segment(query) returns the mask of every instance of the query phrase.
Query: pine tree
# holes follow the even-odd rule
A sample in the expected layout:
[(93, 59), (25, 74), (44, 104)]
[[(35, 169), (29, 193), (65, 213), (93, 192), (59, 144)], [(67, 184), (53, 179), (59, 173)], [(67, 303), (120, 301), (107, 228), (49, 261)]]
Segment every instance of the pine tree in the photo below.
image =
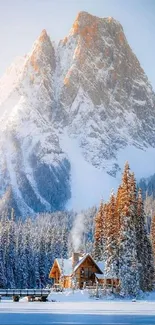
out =
[(153, 215), (151, 222), (151, 239), (153, 252), (154, 264), (155, 266), (155, 215)]
[(121, 184), (118, 188), (118, 190), (116, 196), (115, 210), (116, 226), (116, 235), (117, 239), (119, 239), (120, 233), (120, 229), (121, 223), (120, 219), (121, 211), (121, 189), (122, 191)]
[(14, 277), (15, 267), (15, 224), (12, 218), (8, 222), (8, 230), (7, 247), (7, 253), (5, 258), (6, 266), (6, 270), (7, 286), (11, 288), (15, 288), (15, 281)]
[(0, 232), (0, 288), (5, 288), (6, 284), (5, 270), (4, 261), (3, 253), (2, 238), (2, 229)]
[(130, 206), (131, 202), (131, 197), (134, 196), (131, 185), (131, 177), (130, 172), (129, 165), (130, 164), (126, 163), (122, 179), (121, 190), (121, 206), (120, 217), (121, 223), (119, 243), (119, 276), (121, 284), (121, 290), (122, 294), (126, 296), (130, 295), (132, 296), (136, 296), (139, 290), (139, 277), (137, 257), (136, 236), (136, 232), (134, 220), (133, 216), (133, 212)]
[(40, 288), (41, 286), (40, 279), (39, 264), (39, 241), (38, 237), (35, 236), (34, 244), (33, 248), (34, 260), (34, 274), (35, 272), (34, 276), (35, 275), (34, 279), (35, 279), (34, 287), (36, 288)]
[(62, 255), (63, 259), (67, 259), (68, 255), (68, 242), (67, 238), (68, 234), (67, 229), (65, 226), (63, 230), (62, 228)]
[(34, 271), (33, 260), (32, 247), (33, 235), (31, 229), (32, 231), (32, 220), (29, 218), (27, 218), (24, 224), (23, 235), (24, 244), (25, 250), (25, 254), (26, 262), (28, 270), (27, 279), (27, 288), (31, 288), (33, 286), (33, 282), (32, 275)]
[(104, 209), (103, 202), (101, 202), (99, 209), (95, 217), (95, 226), (94, 243), (94, 254), (93, 254), (96, 261), (102, 260), (103, 250), (103, 215)]
[(46, 283), (46, 269), (47, 259), (46, 255), (45, 246), (44, 238), (42, 237), (40, 241), (39, 250), (39, 270), (40, 286), (43, 287), (44, 287)]
[(6, 282), (6, 280), (4, 270), (4, 263), (1, 249), (0, 252), (0, 288), (5, 288)]
[(147, 289), (147, 282), (146, 278), (147, 266), (147, 260), (145, 255), (147, 250), (146, 246), (145, 235), (145, 226), (144, 213), (142, 197), (141, 190), (138, 191), (137, 206), (137, 217), (136, 228), (137, 246), (137, 254), (139, 266), (140, 282), (140, 287), (142, 291), (146, 291)]
[(105, 265), (105, 273), (107, 277), (111, 277), (111, 276), (116, 279), (118, 276), (118, 240), (116, 232), (117, 232), (117, 228), (116, 209), (116, 200), (114, 194), (112, 193), (108, 207), (107, 212), (107, 219), (106, 223), (107, 231), (107, 237), (105, 251), (106, 260)]
[(147, 268), (146, 276), (147, 280), (147, 289), (148, 291), (152, 291), (154, 289), (155, 273), (154, 265), (153, 254), (151, 242), (149, 237), (146, 231), (145, 235), (146, 247), (147, 248), (146, 252), (147, 262), (146, 260)]
[(141, 273), (140, 271), (141, 279), (141, 289), (144, 291), (149, 291), (153, 289), (154, 275), (153, 253), (151, 244), (150, 239), (147, 233), (147, 229), (145, 219), (146, 221), (145, 216), (141, 190), (140, 189), (138, 193), (137, 206), (138, 224), (137, 229), (138, 227), (137, 236), (138, 256), (140, 265)]

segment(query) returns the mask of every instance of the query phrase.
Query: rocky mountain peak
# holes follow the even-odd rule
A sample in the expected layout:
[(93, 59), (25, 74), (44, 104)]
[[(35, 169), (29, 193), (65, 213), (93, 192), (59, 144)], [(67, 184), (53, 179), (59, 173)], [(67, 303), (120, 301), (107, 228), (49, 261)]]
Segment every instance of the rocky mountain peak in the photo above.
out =
[(38, 73), (44, 69), (44, 73), (46, 73), (48, 66), (52, 66), (52, 69), (56, 68), (55, 67), (55, 55), (53, 46), (49, 36), (48, 35), (45, 29), (41, 32), (41, 33), (38, 38), (35, 42), (33, 46), (32, 50), (28, 56), (26, 62), (25, 66), (27, 67), (31, 66), (32, 67), (34, 72)]
[[(107, 186), (114, 187), (113, 182), (124, 162), (118, 158), (124, 152), (125, 160), (129, 160), (138, 152), (138, 156), (149, 147), (154, 151), (155, 143), (154, 135), (155, 123), (155, 97), (147, 78), (138, 60), (132, 51), (127, 41), (121, 24), (111, 17), (99, 18), (84, 12), (80, 12), (77, 17), (67, 37), (55, 47), (44, 29), (34, 44), (32, 50), (20, 64), (18, 69), (14, 67), (9, 74), (0, 81), (0, 92), (5, 95), (0, 100), (0, 109), (6, 113), (2, 116), (4, 122), (9, 121), (9, 130), (7, 127), (7, 140), (1, 129), (0, 138), (0, 191), (8, 201), (7, 189), (11, 187), (11, 195), (13, 204), (18, 214), (25, 215), (41, 211), (57, 210), (65, 207), (71, 193), (70, 208), (82, 208), (97, 203), (103, 193), (106, 197)], [(89, 193), (88, 205), (85, 202), (85, 193)], [(94, 188), (99, 190), (94, 194)], [(130, 146), (130, 151), (126, 150)]]
[(38, 42), (42, 42), (41, 43), (51, 40), (50, 39), (48, 35), (46, 30), (44, 28), (38, 38)]
[(77, 16), (71, 30), (71, 35), (77, 36), (77, 35), (82, 37), (84, 40), (86, 44), (90, 46), (92, 39), (94, 39), (96, 37), (98, 30), (98, 24), (99, 18), (96, 17), (87, 13), (88, 12), (80, 12)]
[(71, 35), (79, 35), (83, 37), (85, 40), (87, 45), (88, 42), (89, 44), (90, 39), (93, 38), (98, 37), (98, 33), (100, 33), (101, 29), (101, 27), (104, 27), (104, 29), (109, 29), (109, 31), (112, 30), (116, 32), (119, 30), (123, 31), (123, 28), (121, 24), (116, 20), (113, 17), (101, 18), (98, 17), (90, 14), (86, 12), (82, 11), (83, 12), (79, 12), (75, 20), (71, 29)]

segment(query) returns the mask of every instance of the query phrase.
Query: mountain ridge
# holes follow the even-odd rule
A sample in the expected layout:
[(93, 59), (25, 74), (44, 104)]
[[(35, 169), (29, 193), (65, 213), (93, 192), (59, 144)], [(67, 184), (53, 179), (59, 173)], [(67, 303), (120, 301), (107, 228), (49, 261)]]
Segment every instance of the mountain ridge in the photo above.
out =
[[(99, 18), (80, 11), (67, 37), (62, 40), (56, 45), (50, 39), (47, 33), (44, 29), (35, 42), (31, 51), (19, 64), (14, 70), (0, 80), (0, 88), (3, 95), (0, 101), (0, 120), (2, 125), (0, 145), (1, 158), (0, 163), (0, 188), (1, 198), (0, 207), (7, 206), (11, 201), (17, 215), (25, 216), (39, 212), (60, 210), (66, 207), (80, 209), (97, 203), (102, 198), (102, 193), (106, 196), (112, 187), (117, 187), (121, 167), (130, 156), (135, 155), (135, 162), (131, 166), (133, 170), (138, 166), (137, 160), (144, 156), (147, 161), (147, 152), (150, 152), (150, 160), (155, 161), (155, 139), (154, 135), (155, 127), (155, 94), (138, 60), (132, 51), (127, 41), (121, 24), (111, 17), (107, 18)], [(88, 193), (89, 199), (85, 199), (85, 193)], [(99, 187), (95, 194), (93, 189)], [(146, 164), (142, 161), (143, 169)]]

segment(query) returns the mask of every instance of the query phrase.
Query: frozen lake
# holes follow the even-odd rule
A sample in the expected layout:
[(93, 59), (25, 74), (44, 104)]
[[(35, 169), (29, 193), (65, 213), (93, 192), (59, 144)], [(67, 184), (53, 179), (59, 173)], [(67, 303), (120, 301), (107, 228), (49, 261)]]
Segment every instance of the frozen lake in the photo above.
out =
[(119, 324), (128, 325), (132, 324), (137, 325), (137, 324), (154, 325), (155, 323), (155, 302), (144, 302), (146, 301), (138, 302), (116, 302), (112, 301), (106, 302), (95, 301), (91, 302), (64, 302), (57, 303), (49, 302), (45, 303), (33, 302), (34, 303), (22, 302), (17, 303), (9, 302), (0, 302), (0, 325), (57, 325), (74, 324), (78, 325), (87, 324), (92, 324), (96, 325), (103, 324), (112, 325)]

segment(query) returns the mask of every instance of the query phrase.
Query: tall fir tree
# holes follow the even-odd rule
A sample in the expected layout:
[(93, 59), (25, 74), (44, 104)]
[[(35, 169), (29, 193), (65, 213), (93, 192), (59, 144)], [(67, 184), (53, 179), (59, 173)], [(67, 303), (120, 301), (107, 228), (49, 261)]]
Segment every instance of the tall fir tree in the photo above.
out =
[(131, 200), (131, 196), (133, 196), (131, 185), (131, 177), (130, 172), (129, 165), (130, 164), (126, 163), (122, 179), (121, 190), (121, 206), (120, 217), (121, 223), (119, 243), (119, 277), (121, 284), (121, 291), (123, 295), (128, 296), (136, 296), (138, 293), (140, 288), (139, 285), (139, 278), (138, 265), (137, 256), (136, 237), (136, 233), (135, 226), (132, 209), (130, 208)]
[(0, 229), (0, 288), (5, 288), (6, 284), (7, 280), (6, 282), (5, 271), (4, 257), (3, 253), (2, 238), (2, 229)]
[(107, 228), (107, 237), (105, 251), (106, 260), (105, 263), (105, 271), (106, 277), (118, 278), (118, 243), (117, 230), (118, 224), (117, 226), (116, 207), (116, 200), (114, 195), (112, 192), (107, 213), (107, 220), (106, 224)]
[(93, 254), (96, 261), (98, 261), (102, 260), (103, 250), (103, 220), (104, 206), (102, 201), (99, 208), (99, 209), (95, 217), (95, 226), (94, 243), (94, 252)]
[(137, 254), (139, 266), (140, 283), (140, 287), (142, 291), (147, 291), (147, 281), (146, 277), (147, 267), (147, 259), (145, 255), (147, 251), (146, 243), (145, 238), (145, 219), (143, 206), (142, 195), (140, 188), (138, 192), (137, 203), (137, 214), (136, 227), (137, 247)]
[(151, 241), (147, 233), (146, 219), (142, 197), (142, 193), (139, 189), (138, 196), (137, 204), (138, 216), (139, 231), (138, 234), (139, 234), (138, 239), (139, 247), (138, 252), (141, 259), (140, 264), (141, 262), (141, 267), (143, 275), (142, 280), (142, 290), (145, 291), (151, 291), (154, 287), (154, 278), (155, 274), (153, 256), (153, 252), (152, 248)]
[(153, 215), (151, 222), (151, 239), (153, 252), (154, 266), (155, 264), (155, 215)]

